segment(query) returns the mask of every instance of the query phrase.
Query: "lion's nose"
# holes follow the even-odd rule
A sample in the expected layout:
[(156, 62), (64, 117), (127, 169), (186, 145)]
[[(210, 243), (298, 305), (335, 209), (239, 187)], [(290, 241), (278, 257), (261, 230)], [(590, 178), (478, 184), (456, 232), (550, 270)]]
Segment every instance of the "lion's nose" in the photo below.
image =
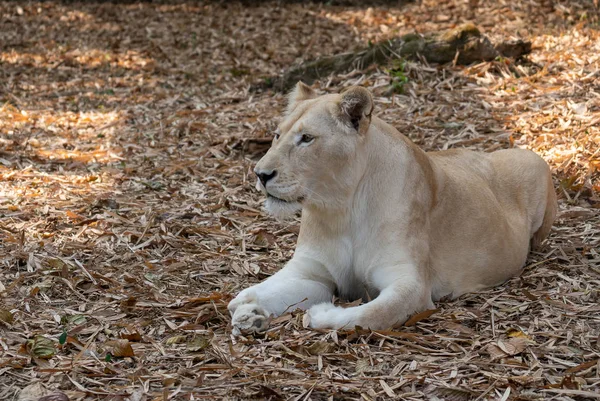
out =
[(267, 182), (273, 178), (277, 175), (277, 171), (275, 170), (269, 170), (271, 171), (263, 170), (259, 170), (255, 169), (255, 173), (264, 186), (266, 186)]

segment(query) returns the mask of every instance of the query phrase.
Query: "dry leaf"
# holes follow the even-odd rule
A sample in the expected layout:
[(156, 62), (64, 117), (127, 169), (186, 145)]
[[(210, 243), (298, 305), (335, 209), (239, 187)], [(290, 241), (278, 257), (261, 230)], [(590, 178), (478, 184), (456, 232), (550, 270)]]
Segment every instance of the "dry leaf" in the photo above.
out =
[(270, 233), (265, 230), (261, 230), (257, 232), (254, 242), (254, 244), (259, 246), (262, 247), (268, 247), (274, 245), (276, 241), (276, 239), (274, 235)]
[(103, 348), (106, 353), (110, 353), (114, 357), (134, 357), (134, 352), (128, 340), (124, 339), (119, 340), (114, 340), (108, 341), (104, 343)]
[(587, 384), (585, 380), (581, 378), (571, 375), (569, 376), (565, 376), (561, 381), (559, 389), (560, 388), (574, 390), (580, 390), (582, 386)]
[(14, 320), (13, 314), (8, 310), (6, 309), (0, 309), (0, 322), (2, 322), (11, 325), (9, 324), (13, 324)]
[(138, 342), (142, 341), (142, 337), (140, 333), (136, 331), (137, 332), (129, 333), (121, 333), (120, 336), (123, 339), (125, 339), (131, 342)]
[(56, 258), (52, 258), (47, 260), (48, 265), (54, 269), (58, 270), (62, 270), (66, 265), (61, 259)]
[(491, 343), (487, 345), (486, 350), (490, 355), (492, 360), (503, 358), (516, 355), (524, 351), (527, 346), (531, 343), (526, 337), (519, 336), (506, 339), (500, 339), (495, 343)]
[(68, 210), (65, 212), (68, 218), (72, 220), (82, 220), (83, 218), (83, 217), (69, 210)]
[(17, 401), (38, 401), (42, 397), (43, 397), (49, 393), (43, 384), (39, 382), (37, 382), (27, 386), (20, 391)]
[(582, 363), (574, 367), (567, 369), (566, 373), (571, 374), (579, 372), (590, 368), (597, 365), (600, 361), (600, 359), (595, 359), (590, 361)]
[(310, 325), (310, 316), (308, 313), (304, 313), (302, 316), (302, 324), (303, 328), (308, 328)]
[(459, 332), (470, 336), (475, 335), (475, 331), (472, 329), (468, 327), (458, 323), (452, 322), (447, 322), (443, 323), (443, 325), (446, 329)]
[(371, 368), (371, 363), (369, 358), (362, 358), (356, 361), (355, 370), (356, 374), (360, 374), (364, 372), (369, 371)]
[(414, 315), (410, 318), (404, 323), (404, 326), (412, 326), (416, 324), (416, 323), (420, 321), (428, 318), (435, 313), (439, 311), (439, 309), (434, 309), (430, 310), (427, 310)]
[(168, 338), (165, 343), (167, 344), (165, 345), (172, 345), (176, 344), (185, 343), (187, 339), (187, 336), (183, 335), (176, 335), (178, 336), (173, 336)]
[(120, 307), (122, 311), (128, 312), (132, 311), (135, 306), (137, 303), (137, 298), (132, 296), (133, 297), (128, 297), (128, 298), (121, 301), (120, 302)]
[(332, 351), (336, 348), (335, 344), (330, 343), (323, 341), (316, 341), (306, 348), (310, 355), (319, 355), (334, 352)]
[(86, 316), (82, 315), (68, 315), (66, 319), (69, 324), (74, 326), (78, 326), (84, 324), (86, 321)]
[(36, 401), (69, 401), (69, 397), (65, 394), (61, 392), (55, 392), (51, 394), (40, 398)]
[(486, 350), (490, 355), (491, 359), (494, 360), (506, 357), (507, 355), (497, 344), (491, 343), (486, 346)]
[(33, 339), (27, 341), (26, 347), (29, 354), (33, 357), (41, 359), (48, 359), (52, 358), (55, 354), (56, 350), (54, 341), (51, 340), (43, 336), (39, 335)]
[(467, 401), (472, 399), (474, 394), (473, 392), (469, 390), (456, 387), (446, 387), (430, 385), (425, 388), (424, 392), (427, 396), (431, 398), (435, 397), (438, 399), (446, 401)]
[(507, 340), (498, 340), (497, 344), (500, 349), (506, 354), (511, 356), (516, 355), (520, 353), (527, 347), (528, 343), (527, 338), (521, 337), (514, 337)]
[(187, 350), (191, 352), (195, 352), (203, 350), (210, 346), (211, 342), (211, 338), (207, 336), (197, 336), (187, 343), (186, 348)]
[(527, 339), (525, 340), (531, 341), (531, 338), (526, 334), (520, 330), (519, 329), (509, 328), (506, 333), (508, 337), (513, 338), (518, 338), (516, 337)]

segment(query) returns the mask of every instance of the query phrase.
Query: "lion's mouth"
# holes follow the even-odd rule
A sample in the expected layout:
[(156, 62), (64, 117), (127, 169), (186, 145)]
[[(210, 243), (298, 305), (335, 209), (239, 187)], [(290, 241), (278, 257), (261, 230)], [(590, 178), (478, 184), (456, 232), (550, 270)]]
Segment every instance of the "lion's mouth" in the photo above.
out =
[(288, 200), (277, 197), (269, 193), (267, 193), (267, 197), (272, 200), (277, 202), (288, 203), (301, 203), (303, 199), (303, 197), (293, 200)]

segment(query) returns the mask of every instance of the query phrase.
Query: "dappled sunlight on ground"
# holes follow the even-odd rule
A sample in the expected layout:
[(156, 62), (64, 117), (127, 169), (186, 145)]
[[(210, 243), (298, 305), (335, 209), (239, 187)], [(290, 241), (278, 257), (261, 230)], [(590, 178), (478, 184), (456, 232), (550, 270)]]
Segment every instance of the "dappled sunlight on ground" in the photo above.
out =
[(14, 51), (0, 53), (0, 62), (7, 64), (29, 68), (41, 67), (47, 70), (58, 68), (63, 65), (71, 67), (81, 67), (85, 68), (96, 69), (104, 67), (109, 68), (120, 68), (136, 70), (148, 68), (153, 60), (141, 56), (137, 52), (129, 50), (122, 54), (102, 49), (92, 49), (88, 50), (74, 49), (69, 50), (65, 48), (58, 52), (37, 54), (33, 53), (21, 53)]
[(556, 35), (546, 34), (532, 37), (536, 49), (529, 59), (537, 66), (531, 74), (516, 68), (520, 76), (508, 74), (499, 79), (485, 74), (479, 79), (482, 84), (490, 85), (492, 92), (485, 98), (497, 108), (507, 127), (513, 134), (515, 144), (533, 149), (544, 157), (551, 165), (560, 182), (562, 195), (570, 197), (566, 190), (579, 199), (582, 191), (588, 191), (585, 197), (597, 205), (600, 200), (597, 195), (600, 188), (600, 174), (598, 170), (600, 138), (600, 89), (597, 84), (600, 74), (600, 31), (585, 27), (581, 23)]

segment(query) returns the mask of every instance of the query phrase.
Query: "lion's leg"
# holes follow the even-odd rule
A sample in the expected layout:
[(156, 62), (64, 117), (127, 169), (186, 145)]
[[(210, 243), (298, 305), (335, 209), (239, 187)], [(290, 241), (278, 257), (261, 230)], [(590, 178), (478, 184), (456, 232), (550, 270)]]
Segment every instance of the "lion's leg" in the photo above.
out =
[(329, 328), (333, 329), (352, 328), (359, 326), (376, 330), (388, 328), (396, 324), (402, 323), (415, 313), (435, 307), (431, 298), (431, 291), (412, 267), (407, 269), (405, 265), (391, 268), (386, 269), (378, 274), (381, 279), (378, 286), (381, 290), (379, 296), (370, 302), (359, 306), (346, 308), (338, 307), (330, 303), (324, 303), (313, 306), (308, 311), (310, 326), (314, 328)]
[(266, 280), (242, 291), (229, 303), (228, 308), (232, 316), (232, 323), (235, 334), (241, 331), (253, 331), (258, 332), (266, 330), (271, 315), (278, 316), (282, 314), (299, 308), (304, 310), (316, 304), (331, 300), (334, 292), (334, 285), (326, 269), (320, 264), (308, 258), (297, 257), (289, 261), (284, 268)]

